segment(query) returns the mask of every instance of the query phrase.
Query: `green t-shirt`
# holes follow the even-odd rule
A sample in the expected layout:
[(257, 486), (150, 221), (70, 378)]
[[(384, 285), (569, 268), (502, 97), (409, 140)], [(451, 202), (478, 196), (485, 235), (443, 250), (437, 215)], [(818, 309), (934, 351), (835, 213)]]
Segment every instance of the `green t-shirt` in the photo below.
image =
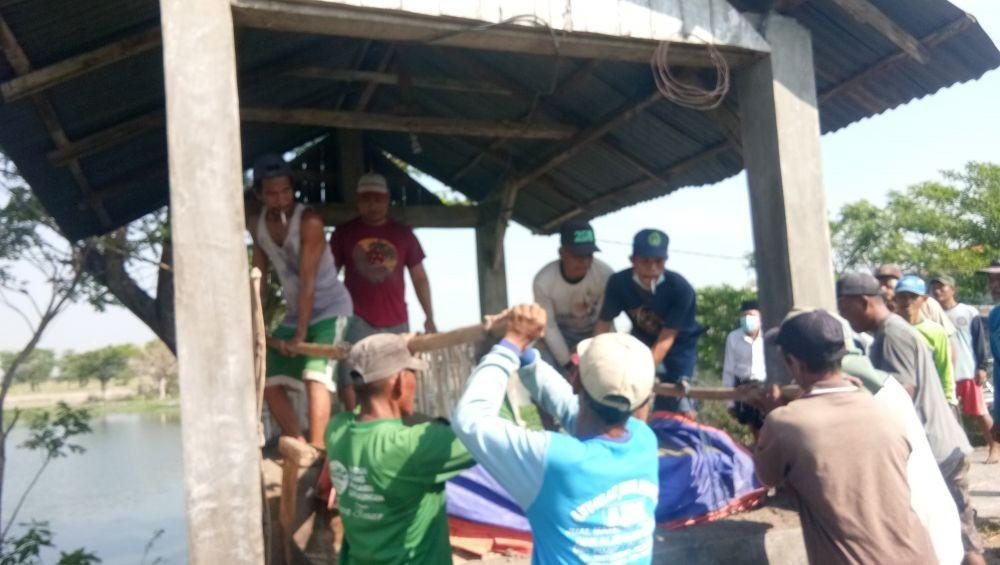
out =
[(339, 413), (331, 420), (327, 428), (326, 443), (331, 477), (346, 532), (339, 563), (390, 564), (425, 564), (452, 563), (444, 494), (444, 482), (475, 463), (449, 426), (434, 423), (406, 426), (397, 418), (358, 423), (354, 413)]
[(956, 397), (949, 341), (946, 331), (942, 326), (932, 321), (923, 319), (914, 326), (925, 339), (931, 348), (936, 369), (939, 376), (947, 401), (952, 404), (956, 404)]

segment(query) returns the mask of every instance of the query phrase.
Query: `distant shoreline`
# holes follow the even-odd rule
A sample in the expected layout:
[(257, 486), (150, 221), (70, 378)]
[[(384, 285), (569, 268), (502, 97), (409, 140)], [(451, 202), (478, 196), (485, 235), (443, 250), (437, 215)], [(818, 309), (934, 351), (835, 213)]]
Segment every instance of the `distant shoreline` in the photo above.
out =
[[(67, 402), (73, 406), (86, 409), (95, 418), (110, 414), (137, 413), (162, 414), (179, 417), (180, 413), (179, 399), (175, 398), (162, 399), (138, 397), (133, 395), (125, 398), (109, 399), (105, 401), (97, 400), (81, 402)], [(16, 411), (20, 411), (20, 418), (22, 423), (30, 421), (31, 417), (42, 412), (53, 410), (62, 399), (54, 399), (48, 404), (32, 404), (28, 406), (20, 406), (16, 403), (10, 403), (15, 398), (8, 398), (8, 402), (4, 409), (4, 424), (9, 423)]]

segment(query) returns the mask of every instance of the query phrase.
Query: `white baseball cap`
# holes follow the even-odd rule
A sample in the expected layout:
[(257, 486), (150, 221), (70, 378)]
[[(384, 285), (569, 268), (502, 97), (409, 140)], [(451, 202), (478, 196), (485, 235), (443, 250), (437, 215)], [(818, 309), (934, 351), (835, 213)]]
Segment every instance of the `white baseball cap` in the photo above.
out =
[(378, 193), (389, 194), (389, 191), (385, 177), (377, 173), (366, 173), (359, 178), (357, 185), (357, 194), (368, 193)]
[(603, 334), (580, 342), (577, 347), (580, 357), (580, 377), (583, 388), (594, 401), (622, 412), (632, 412), (644, 404), (652, 393), (655, 375), (655, 371), (652, 353), (647, 346), (631, 335), (613, 332)]

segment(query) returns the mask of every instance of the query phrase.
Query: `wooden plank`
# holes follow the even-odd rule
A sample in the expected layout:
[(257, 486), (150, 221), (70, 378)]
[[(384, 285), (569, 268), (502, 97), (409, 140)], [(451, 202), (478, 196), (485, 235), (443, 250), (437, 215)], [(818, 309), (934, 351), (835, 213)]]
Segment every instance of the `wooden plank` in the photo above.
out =
[(295, 109), (254, 107), (242, 109), (242, 121), (339, 128), (478, 137), (505, 137), (525, 139), (565, 139), (576, 133), (576, 128), (560, 124), (529, 123), (420, 116), (399, 116), (387, 114), (356, 112), (341, 112), (321, 109), (301, 108)]
[[(413, 228), (472, 228), (478, 225), (479, 212), (476, 206), (456, 206), (396, 206), (390, 207), (390, 217)], [(327, 226), (337, 226), (357, 217), (358, 212), (355, 206), (347, 204), (313, 204), (312, 206), (322, 217)]]
[[(424, 14), (394, 10), (377, 10), (354, 7), (335, 0), (321, 0), (307, 4), (284, 0), (233, 0), (234, 17), (240, 26), (277, 30), (403, 42), (430, 42), (436, 45), (549, 55), (554, 55), (556, 51), (549, 31), (530, 22), (510, 23), (481, 29), (481, 23), (447, 17), (454, 9), (447, 3), (437, 3)], [(659, 41), (671, 41), (671, 61), (678, 66), (712, 67), (712, 63), (703, 43), (715, 38), (654, 37), (647, 23), (645, 32), (638, 31), (629, 37), (588, 33), (559, 33), (559, 54), (565, 57), (618, 60), (648, 63)], [(739, 33), (729, 35), (739, 38), (736, 44), (715, 43), (733, 67), (748, 63), (768, 51), (768, 45), (742, 18)], [(585, 29), (591, 24), (596, 28), (610, 27), (591, 13), (591, 5), (596, 10), (603, 2), (574, 3), (573, 31)], [(482, 9), (486, 23), (498, 24), (520, 12), (510, 12), (505, 1), (502, 10)], [(415, 9), (408, 4), (406, 10)]]
[[(886, 57), (857, 74), (819, 94), (820, 104), (840, 94), (850, 91), (858, 85), (876, 77), (888, 69), (907, 59), (909, 55), (904, 50)], [(926, 49), (931, 49), (975, 24), (975, 19), (969, 14), (964, 14), (948, 24), (921, 39), (921, 45)]]
[(873, 28), (891, 42), (897, 46), (910, 57), (924, 65), (928, 62), (929, 56), (919, 41), (890, 18), (867, 0), (831, 0), (835, 4), (857, 21)]
[[(367, 107), (371, 99), (374, 95), (378, 85), (374, 82), (369, 82), (365, 87), (356, 104), (354, 110), (358, 112), (363, 112)], [(376, 71), (381, 72), (385, 71), (394, 56), (395, 50), (394, 45), (388, 45), (382, 57), (377, 66)]]
[(263, 563), (262, 504), (255, 389), (253, 382), (250, 286), (244, 237), (243, 182), (235, 50), (230, 4), (227, 0), (161, 0), (171, 211), (171, 233), (174, 256), (175, 299), (187, 531), (189, 562), (196, 564), (235, 563), (246, 564)]
[(71, 161), (106, 150), (129, 140), (150, 130), (162, 128), (166, 122), (162, 112), (157, 111), (116, 125), (60, 147), (46, 154), (49, 160), (54, 166), (65, 166)]
[(161, 34), (158, 26), (135, 35), (19, 76), (0, 85), (0, 92), (5, 102), (11, 102), (32, 94), (38, 93), (82, 75), (157, 47), (160, 43)]
[[(292, 76), (346, 82), (366, 82), (381, 85), (395, 86), (399, 85), (401, 79), (400, 75), (394, 73), (343, 69), (332, 69), (320, 67), (305, 67), (290, 70), (285, 73)], [(433, 90), (489, 94), (507, 96), (513, 96), (515, 93), (509, 89), (481, 82), (449, 78), (431, 77), (408, 77), (408, 85), (414, 88)]]
[(127, 193), (143, 185), (160, 179), (166, 175), (167, 171), (165, 167), (158, 165), (132, 175), (128, 178), (100, 187), (95, 187), (88, 196), (78, 202), (78, 206), (82, 209), (99, 205), (105, 201), (110, 200)]

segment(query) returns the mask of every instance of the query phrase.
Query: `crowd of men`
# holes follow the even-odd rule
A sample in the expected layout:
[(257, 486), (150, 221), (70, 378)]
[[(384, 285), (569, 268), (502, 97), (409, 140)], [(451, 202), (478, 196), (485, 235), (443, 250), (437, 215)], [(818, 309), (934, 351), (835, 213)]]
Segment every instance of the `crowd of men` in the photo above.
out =
[[(409, 272), (426, 317), (424, 331), (436, 332), (423, 253), (411, 229), (389, 219), (389, 189), (383, 176), (366, 174), (357, 183), (358, 218), (335, 229), (328, 244), (319, 215), (295, 201), (290, 168), (279, 156), (263, 156), (254, 167), (255, 190), (264, 207), (247, 221), (254, 240), (253, 265), (277, 271), (287, 309), (268, 352), (265, 399), (283, 434), (306, 441), (325, 457), (345, 532), (341, 563), (449, 563), (451, 559), (443, 483), (478, 462), (524, 511), (533, 532), (533, 563), (651, 563), (659, 487), (658, 442), (646, 421), (656, 410), (696, 416), (696, 407), (687, 397), (653, 397), (655, 381), (688, 385), (694, 375), (699, 335), (695, 291), (682, 275), (666, 269), (670, 239), (661, 230), (643, 229), (634, 236), (630, 268), (616, 273), (593, 255), (599, 251), (593, 228), (586, 222), (570, 221), (561, 226), (559, 256), (533, 279), (535, 304), (515, 306), (508, 312), (505, 337), (480, 360), (450, 421), (414, 421), (414, 396), (427, 363), (410, 354), (404, 334), (410, 330), (404, 298), (404, 266)], [(726, 337), (723, 383), (748, 393), (729, 410), (754, 433), (754, 461), (761, 483), (787, 489), (798, 501), (807, 552), (811, 563), (984, 563), (969, 496), (970, 445), (961, 426), (960, 412), (972, 418), (989, 442), (988, 462), (998, 461), (998, 431), (986, 410), (982, 386), (1000, 349), (1000, 306), (985, 321), (975, 308), (955, 301), (956, 280), (944, 274), (924, 281), (887, 264), (874, 274), (847, 273), (837, 282), (837, 312), (795, 309), (777, 328), (763, 332), (759, 305), (753, 300), (741, 304), (739, 326)], [(552, 431), (528, 430), (501, 415), (510, 377), (515, 371), (542, 412), (552, 418)], [(783, 398), (767, 376), (764, 354), (769, 346), (781, 356), (787, 374), (802, 390), (794, 399)], [(333, 343), (345, 340), (353, 344), (346, 364), (295, 354), (300, 342)], [(300, 427), (287, 394), (288, 387), (304, 389), (308, 398), (308, 438)], [(986, 269), (995, 302), (1000, 300), (1000, 261)], [(623, 312), (632, 323), (631, 335), (615, 332), (613, 321)], [(345, 409), (330, 419), (332, 392), (336, 391)]]

